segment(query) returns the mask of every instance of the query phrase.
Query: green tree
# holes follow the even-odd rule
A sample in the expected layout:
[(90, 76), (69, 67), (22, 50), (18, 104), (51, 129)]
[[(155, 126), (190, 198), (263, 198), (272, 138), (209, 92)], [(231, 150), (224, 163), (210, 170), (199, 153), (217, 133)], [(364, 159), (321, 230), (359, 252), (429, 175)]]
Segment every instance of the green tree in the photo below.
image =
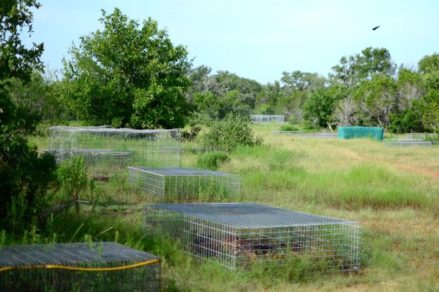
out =
[(136, 21), (128, 19), (119, 9), (115, 9), (109, 16), (103, 11), (100, 21), (104, 28), (81, 38), (79, 47), (73, 46), (70, 52), (71, 60), (64, 62), (64, 72), (66, 84), (64, 92), (67, 98), (71, 100), (78, 118), (83, 119), (95, 124), (111, 124), (116, 127), (129, 126), (136, 128), (154, 128), (161, 127), (165, 128), (182, 127), (189, 110), (188, 104), (185, 98), (185, 92), (189, 84), (188, 71), (190, 63), (187, 57), (188, 53), (183, 46), (174, 46), (168, 36), (167, 32), (158, 28), (157, 22), (149, 18), (140, 25)]
[(419, 61), (418, 66), (420, 73), (425, 74), (426, 74), (439, 71), (439, 53), (435, 53), (433, 54), (428, 56), (428, 55), (424, 57)]
[(420, 107), (422, 115), (422, 123), (425, 128), (429, 130), (439, 134), (439, 91), (430, 91), (424, 98), (422, 103)]
[(376, 74), (390, 76), (395, 72), (395, 66), (392, 62), (390, 52), (384, 48), (375, 48), (367, 47), (359, 54), (341, 58), (340, 63), (332, 67), (333, 73), (329, 75), (333, 81), (344, 84), (349, 87), (356, 85), (360, 82), (365, 80), (369, 80)]
[(313, 90), (318, 89), (324, 87), (326, 80), (324, 77), (320, 76), (316, 73), (312, 73), (304, 72), (297, 70), (290, 73), (283, 71), (281, 80), (285, 88), (292, 90)]
[(370, 126), (383, 126), (385, 127), (389, 125), (391, 113), (397, 109), (397, 85), (394, 79), (384, 75), (374, 75), (371, 80), (363, 80), (355, 89), (353, 94), (355, 102), (357, 103), (357, 115), (360, 122), (362, 124)]
[(439, 54), (435, 53), (429, 56), (426, 56), (419, 61), (418, 65), (419, 71), (422, 75), (423, 80), (425, 88), (425, 94), (421, 100), (419, 108), (421, 112), (422, 118), (422, 124), (427, 130), (439, 133)]
[(390, 116), (390, 123), (388, 129), (393, 132), (399, 133), (410, 132), (419, 132), (426, 131), (422, 123), (422, 114), (421, 110), (422, 106), (422, 97), (425, 93), (425, 87), (421, 74), (407, 68), (401, 67), (398, 72), (398, 76), (396, 82), (397, 88), (396, 99), (397, 97), (396, 105)]
[(239, 94), (235, 96), (238, 103), (249, 108), (250, 109), (254, 109), (256, 100), (256, 97), (263, 87), (256, 81), (238, 76), (238, 75), (231, 73), (227, 71), (219, 71), (214, 77), (219, 87), (217, 88), (224, 92), (217, 95), (226, 95), (230, 91), (235, 91)]
[(15, 78), (11, 79), (8, 83), (8, 90), (14, 104), (20, 107), (27, 108), (31, 111), (39, 115), (43, 121), (58, 122), (67, 120), (70, 116), (66, 105), (63, 100), (60, 99), (60, 82), (49, 79), (45, 77), (39, 71), (34, 71), (29, 82), (25, 82), (22, 80)]
[(331, 122), (337, 99), (337, 96), (331, 93), (330, 89), (322, 89), (317, 90), (312, 93), (310, 98), (306, 102), (304, 106), (305, 113), (304, 116), (305, 120), (306, 120), (317, 126), (325, 127)]
[[(329, 75), (330, 79), (330, 86), (339, 95), (334, 113), (334, 117), (337, 122), (342, 125), (363, 124), (388, 124), (390, 117), (389, 107), (393, 109), (395, 104), (391, 102), (394, 86), (391, 80), (395, 71), (396, 65), (391, 61), (391, 56), (388, 50), (384, 48), (376, 48), (368, 47), (361, 51), (361, 53), (350, 56), (341, 57), (339, 64), (332, 67), (333, 72)], [(379, 111), (381, 106), (384, 107), (383, 111)]]
[(29, 80), (32, 72), (36, 69), (42, 69), (40, 58), (43, 51), (43, 44), (34, 44), (31, 48), (27, 48), (22, 42), (21, 37), (23, 33), (32, 34), (32, 25), (33, 15), (31, 11), (33, 7), (39, 9), (40, 3), (36, 0), (2, 0), (0, 4), (0, 43), (1, 47), (0, 56), (0, 80), (4, 80), (13, 77), (23, 80)]
[(275, 81), (274, 83), (269, 83), (264, 86), (256, 98), (258, 106), (257, 108), (259, 113), (266, 114), (274, 114), (281, 113), (283, 109), (280, 109), (280, 102), (284, 97), (282, 89), (279, 81)]
[(213, 75), (210, 75), (211, 71), (208, 67), (202, 66), (192, 70), (191, 75), (192, 85), (187, 98), (192, 101), (202, 119), (215, 120), (223, 119), (230, 115), (248, 116), (251, 111), (255, 108), (256, 100), (263, 87), (256, 81), (249, 79), (240, 77), (235, 74), (225, 71), (220, 71)]
[(0, 5), (0, 136), (0, 222), (3, 228), (15, 231), (26, 226), (30, 222), (39, 215), (45, 201), (45, 197), (49, 185), (54, 178), (55, 163), (53, 157), (49, 155), (38, 156), (35, 148), (28, 145), (26, 135), (31, 134), (35, 129), (38, 116), (22, 105), (16, 105), (12, 102), (10, 90), (12, 77), (27, 83), (30, 79), (32, 71), (41, 68), (40, 57), (44, 46), (41, 44), (28, 48), (22, 43), (21, 37), (24, 30), (30, 34), (32, 30), (32, 8), (39, 8), (40, 4), (33, 0), (5, 0)]
[(390, 114), (390, 124), (388, 128), (391, 132), (397, 133), (418, 132), (422, 132), (426, 131), (424, 124), (423, 116), (424, 108), (425, 104), (422, 99), (418, 99), (413, 101), (410, 107), (398, 111)]
[(304, 115), (303, 111), (306, 103), (311, 97), (314, 92), (325, 87), (327, 79), (315, 73), (302, 72), (302, 71), (297, 70), (290, 73), (283, 71), (281, 80), (282, 86), (282, 93), (279, 99), (278, 107), (282, 108), (281, 112), (287, 113), (292, 116), (294, 120), (301, 121)]

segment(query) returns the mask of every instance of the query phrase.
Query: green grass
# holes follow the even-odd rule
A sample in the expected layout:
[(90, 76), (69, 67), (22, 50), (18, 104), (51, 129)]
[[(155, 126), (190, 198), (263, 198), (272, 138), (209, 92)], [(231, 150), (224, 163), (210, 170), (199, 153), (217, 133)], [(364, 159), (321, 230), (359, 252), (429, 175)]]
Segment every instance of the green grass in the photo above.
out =
[(200, 168), (213, 170), (217, 170), (220, 165), (221, 164), (229, 160), (230, 160), (230, 158), (227, 153), (226, 153), (222, 151), (217, 151), (213, 152), (209, 152), (199, 155), (197, 162), (197, 166)]
[[(31, 229), (25, 234), (13, 236), (0, 232), (0, 245), (24, 242), (35, 242), (113, 240), (163, 256), (162, 273), (164, 290), (177, 291), (287, 291), (298, 290), (313, 291), (318, 290), (329, 291), (342, 290), (365, 291), (438, 291), (439, 287), (439, 175), (439, 147), (428, 147), (392, 148), (371, 140), (358, 140), (340, 141), (336, 139), (314, 139), (272, 134), (279, 125), (255, 125), (254, 130), (265, 139), (263, 147), (240, 147), (230, 154), (230, 159), (219, 164), (217, 170), (240, 174), (242, 182), (242, 195), (235, 200), (255, 202), (279, 207), (358, 221), (362, 225), (361, 259), (362, 269), (358, 274), (328, 274), (317, 270), (313, 273), (304, 272), (313, 264), (303, 259), (293, 259), (284, 267), (266, 265), (256, 262), (247, 270), (228, 271), (213, 263), (200, 263), (184, 253), (177, 242), (145, 232), (142, 226), (142, 209), (145, 203), (155, 201), (151, 197), (127, 186), (124, 176), (113, 178), (107, 183), (97, 183), (97, 206), (83, 205), (80, 217), (75, 215), (71, 210), (52, 219), (46, 230)], [(196, 167), (200, 153), (183, 152), (183, 166)], [(44, 139), (34, 139), (35, 144), (44, 145)]]

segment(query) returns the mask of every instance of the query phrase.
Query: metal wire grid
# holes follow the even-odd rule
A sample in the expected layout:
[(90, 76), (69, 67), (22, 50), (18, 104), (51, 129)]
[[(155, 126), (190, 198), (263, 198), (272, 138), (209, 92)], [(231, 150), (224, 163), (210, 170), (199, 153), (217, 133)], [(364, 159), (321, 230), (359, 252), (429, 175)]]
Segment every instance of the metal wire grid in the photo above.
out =
[(432, 146), (432, 142), (418, 139), (405, 139), (393, 140), (387, 139), (389, 140), (384, 140), (384, 145), (389, 146), (402, 146), (400, 147), (407, 146), (428, 146), (426, 147)]
[(272, 133), (277, 134), (294, 135), (296, 136), (308, 138), (337, 138), (337, 133), (324, 133), (326, 132), (318, 133), (309, 133), (294, 131), (275, 131)]
[(284, 115), (250, 115), (250, 118), (252, 122), (257, 123), (269, 123), (273, 122), (278, 123), (282, 123), (286, 120), (285, 119)]
[(202, 260), (212, 260), (232, 270), (239, 266), (245, 266), (257, 260), (275, 261), (279, 264), (285, 264), (289, 258), (303, 255), (323, 265), (329, 270), (336, 270), (345, 272), (358, 270), (360, 266), (359, 257), (359, 225), (354, 222), (273, 208), (255, 204), (235, 204), (157, 204), (148, 206), (146, 210), (146, 221), (148, 227), (163, 231), (180, 240), (184, 247), (185, 251)]
[[(0, 291), (160, 291), (160, 265), (157, 257), (145, 252), (139, 251), (114, 243), (108, 243), (80, 244), (22, 245), (0, 248)], [(123, 268), (132, 264), (151, 260), (151, 264), (143, 265), (133, 268)], [(92, 271), (76, 270), (68, 270), (72, 268), (93, 268)], [(112, 267), (118, 267), (113, 271), (104, 270)]]
[(127, 165), (142, 165), (150, 167), (180, 167), (181, 151), (180, 131), (176, 129), (168, 130), (147, 130), (119, 129), (100, 127), (68, 127), (58, 126), (49, 128), (49, 151), (53, 153), (59, 162), (72, 157), (79, 156), (83, 157), (91, 175), (110, 175), (120, 172), (126, 172)]
[(144, 192), (159, 196), (165, 201), (172, 202), (185, 202), (200, 199), (200, 196), (204, 196), (207, 198), (216, 197), (237, 196), (240, 192), (240, 180), (239, 176), (222, 172), (196, 169), (178, 168), (174, 168), (154, 169), (142, 167), (128, 167), (129, 175), (128, 179), (129, 183), (142, 189)]

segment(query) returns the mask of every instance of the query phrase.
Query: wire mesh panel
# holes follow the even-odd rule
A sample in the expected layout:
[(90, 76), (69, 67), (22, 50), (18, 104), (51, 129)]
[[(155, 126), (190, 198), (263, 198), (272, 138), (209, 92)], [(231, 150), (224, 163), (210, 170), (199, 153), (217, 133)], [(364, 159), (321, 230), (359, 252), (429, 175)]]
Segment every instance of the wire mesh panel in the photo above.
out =
[(389, 146), (398, 146), (402, 147), (413, 146), (428, 146), (426, 147), (432, 146), (432, 142), (418, 139), (397, 139), (393, 140), (389, 139), (385, 139), (387, 140), (384, 140), (384, 145)]
[(46, 244), (19, 245), (0, 248), (0, 291), (160, 291), (160, 263), (159, 258), (148, 253), (132, 249), (116, 243), (107, 242), (99, 243)]
[(163, 201), (172, 202), (184, 202), (202, 199), (222, 199), (226, 197), (239, 195), (240, 189), (240, 180), (239, 176), (222, 172), (197, 169), (177, 168), (173, 168), (155, 169), (143, 167), (128, 167), (129, 173), (129, 183), (140, 188), (145, 192), (156, 195), (161, 196)]
[(180, 139), (180, 131), (175, 129), (169, 130), (146, 130), (120, 129), (101, 127), (73, 127), (58, 126), (49, 128), (49, 151), (55, 154), (57, 161), (62, 161), (69, 158), (79, 156), (83, 157), (90, 173), (94, 176), (102, 177), (107, 177), (118, 172), (125, 171), (128, 165), (142, 165), (150, 167), (180, 167), (180, 161), (181, 144)]
[(308, 133), (297, 131), (275, 131), (272, 133), (277, 134), (293, 135), (308, 138), (337, 138), (337, 133), (329, 133), (325, 132), (317, 133)]
[(281, 265), (293, 257), (306, 256), (312, 260), (317, 262), (329, 270), (346, 271), (356, 271), (360, 268), (359, 253), (360, 229), (358, 223), (349, 221), (281, 209), (250, 203), (199, 203), (195, 204), (154, 204), (146, 207), (146, 223), (149, 228), (159, 230), (179, 239), (187, 252), (204, 260), (213, 260), (226, 267), (233, 269), (239, 266), (245, 266), (257, 260), (275, 261)]
[(250, 115), (250, 118), (252, 122), (257, 123), (282, 123), (286, 120), (285, 119), (284, 115), (260, 115), (256, 114), (254, 115)]

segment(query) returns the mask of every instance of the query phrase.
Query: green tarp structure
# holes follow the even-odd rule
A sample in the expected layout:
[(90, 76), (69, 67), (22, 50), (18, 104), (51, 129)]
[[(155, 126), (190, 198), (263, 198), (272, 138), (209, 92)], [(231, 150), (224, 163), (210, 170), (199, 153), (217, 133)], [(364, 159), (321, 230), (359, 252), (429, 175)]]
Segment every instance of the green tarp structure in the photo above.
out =
[(352, 126), (349, 126), (345, 127), (339, 127), (338, 130), (338, 138), (341, 139), (363, 138), (369, 138), (381, 141), (383, 140), (384, 133), (384, 129), (380, 127), (368, 127)]

